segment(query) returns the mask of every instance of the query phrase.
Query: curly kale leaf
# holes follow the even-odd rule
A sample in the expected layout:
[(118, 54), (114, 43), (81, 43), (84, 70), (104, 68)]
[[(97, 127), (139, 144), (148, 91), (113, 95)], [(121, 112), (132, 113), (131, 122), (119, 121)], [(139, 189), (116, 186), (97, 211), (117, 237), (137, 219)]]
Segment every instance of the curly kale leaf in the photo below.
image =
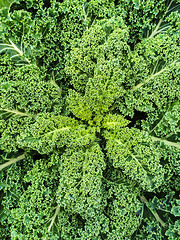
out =
[(126, 55), (129, 50), (129, 48), (126, 42), (128, 38), (127, 28), (124, 23), (121, 17), (114, 17), (108, 20), (102, 20), (83, 33), (82, 39), (78, 39), (73, 42), (72, 48), (70, 55), (67, 60), (65, 69), (66, 73), (71, 77), (71, 83), (73, 84), (74, 88), (84, 92), (87, 81), (97, 75), (98, 77), (103, 78), (107, 77), (112, 78), (114, 82), (116, 74), (120, 74), (123, 75), (121, 71), (122, 68), (125, 63)]
[(51, 152), (57, 148), (60, 149), (64, 147), (74, 147), (87, 145), (96, 140), (95, 132), (95, 128), (87, 128), (86, 125), (81, 125), (83, 124), (78, 125), (78, 121), (68, 117), (61, 116), (61, 115), (57, 116), (50, 114), (39, 114), (36, 118), (36, 122), (28, 127), (25, 131), (21, 133), (18, 139), (18, 143), (21, 148), (33, 149), (37, 151), (42, 154), (46, 154)]
[[(14, 69), (10, 72), (7, 72), (0, 76), (0, 111), (2, 111), (13, 114), (14, 109), (14, 113), (18, 110), (27, 114), (34, 115), (40, 112), (47, 112), (52, 111), (58, 114), (61, 112), (63, 101), (62, 97), (57, 90), (57, 88), (49, 81), (45, 81), (46, 74), (41, 71), (36, 67), (28, 66), (23, 67)], [(36, 90), (34, 93), (34, 88)]]
[(63, 207), (68, 211), (81, 214), (81, 216), (88, 217), (88, 216), (95, 217), (96, 211), (99, 212), (102, 208), (103, 195), (102, 188), (102, 179), (103, 171), (105, 168), (104, 154), (103, 154), (99, 145), (95, 143), (93, 146), (86, 149), (81, 149), (76, 152), (71, 152), (68, 148), (66, 153), (62, 155), (61, 160), (61, 165), (59, 169), (60, 177), (60, 181), (57, 193), (57, 197), (59, 205)]
[[(26, 185), (26, 189), (19, 198), (16, 208), (11, 209), (11, 219), (9, 219), (9, 223), (11, 224), (11, 228), (10, 228), (12, 239), (16, 239), (17, 237), (21, 239), (25, 238), (30, 240), (32, 236), (35, 239), (42, 239), (46, 237), (49, 239), (52, 237), (52, 232), (48, 231), (49, 227), (51, 223), (51, 218), (54, 214), (55, 204), (55, 193), (57, 185), (58, 176), (57, 171), (48, 169), (47, 164), (47, 159), (38, 159), (31, 169), (32, 170), (27, 171), (23, 179)], [(53, 233), (53, 239), (57, 239), (57, 235)]]
[(107, 156), (111, 159), (115, 168), (119, 168), (129, 177), (135, 181), (139, 183), (142, 188), (147, 191), (152, 191), (156, 188), (162, 185), (164, 178), (164, 170), (160, 160), (161, 156), (160, 154), (152, 143), (150, 143), (148, 139), (143, 139), (142, 133), (136, 129), (123, 128), (117, 132), (116, 129), (114, 132), (110, 133), (106, 131), (103, 136), (107, 139), (106, 149), (107, 151)]

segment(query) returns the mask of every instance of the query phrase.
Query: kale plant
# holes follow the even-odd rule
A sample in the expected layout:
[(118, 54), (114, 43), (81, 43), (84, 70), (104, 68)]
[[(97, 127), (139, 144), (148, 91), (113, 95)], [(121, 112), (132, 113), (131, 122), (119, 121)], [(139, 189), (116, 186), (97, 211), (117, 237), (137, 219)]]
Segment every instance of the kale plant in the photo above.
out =
[(72, 239), (87, 240), (110, 240), (171, 239), (175, 240), (180, 238), (180, 200), (179, 196), (180, 186), (180, 146), (179, 142), (180, 50), (180, 0), (149, 0), (145, 1), (135, 0), (76, 0), (72, 1), (42, 0), (3, 0), (0, 4), (0, 176), (0, 239), (23, 240), (33, 239), (52, 240), (68, 240)]

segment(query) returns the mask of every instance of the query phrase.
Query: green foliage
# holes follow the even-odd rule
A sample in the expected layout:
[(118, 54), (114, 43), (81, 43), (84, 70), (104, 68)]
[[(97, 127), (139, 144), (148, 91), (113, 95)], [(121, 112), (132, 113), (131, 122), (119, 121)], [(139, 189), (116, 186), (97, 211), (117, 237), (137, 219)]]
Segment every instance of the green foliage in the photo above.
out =
[[(45, 80), (46, 75), (41, 69), (41, 71), (36, 67), (26, 65), (19, 68), (12, 69), (12, 72), (8, 72), (4, 73), (1, 79), (1, 85), (0, 92), (1, 90), (0, 103), (0, 109), (2, 110), (7, 109), (11, 110), (16, 109), (25, 113), (34, 115), (40, 112), (47, 112), (52, 111), (58, 114), (61, 112), (63, 103), (62, 97), (59, 93), (55, 86), (49, 81)], [(34, 88), (36, 91), (34, 92)]]
[(90, 144), (96, 138), (94, 128), (88, 128), (84, 125), (78, 125), (78, 122), (75, 120), (67, 117), (61, 116), (56, 116), (48, 114), (46, 115), (37, 115), (35, 123), (30, 125), (25, 131), (21, 133), (18, 139), (18, 146), (25, 147), (36, 150), (42, 154), (46, 154), (51, 152), (56, 148), (60, 149), (66, 146), (69, 147), (74, 147), (86, 145)]
[[(91, 28), (84, 32), (82, 39), (77, 40), (73, 41), (71, 54), (68, 58), (65, 69), (67, 74), (71, 77), (71, 82), (75, 89), (84, 90), (87, 83), (92, 78), (96, 76), (98, 79), (95, 81), (104, 81), (101, 83), (106, 86), (105, 82), (108, 78), (112, 78), (109, 82), (113, 85), (118, 84), (116, 79), (117, 75), (122, 75), (122, 68), (125, 63), (125, 59), (129, 49), (129, 47), (126, 42), (128, 38), (127, 28), (124, 23), (122, 17), (114, 17), (110, 19), (98, 21), (98, 24), (93, 25)], [(113, 81), (112, 84), (110, 81)]]
[[(165, 1), (163, 0), (148, 0), (144, 1), (140, 0), (119, 0), (117, 6), (117, 13), (122, 15), (124, 19), (126, 24), (130, 27), (130, 38), (129, 42), (130, 42), (132, 47), (134, 47), (134, 43), (137, 43), (144, 38), (153, 37), (161, 32), (166, 33), (167, 29), (171, 29), (170, 31), (176, 27), (171, 25), (173, 21), (169, 22), (169, 20), (173, 15), (178, 16), (177, 11), (179, 11), (179, 0), (174, 1), (174, 0)], [(178, 22), (177, 16), (174, 22)], [(177, 32), (178, 30), (176, 26)]]
[[(48, 224), (54, 211), (55, 206), (54, 205), (55, 194), (54, 190), (56, 189), (56, 182), (58, 178), (57, 171), (48, 171), (45, 159), (38, 159), (34, 165), (31, 170), (27, 171), (27, 172), (23, 180), (24, 184), (28, 184), (24, 193), (20, 196), (18, 206), (17, 208), (11, 210), (11, 214), (12, 218), (8, 220), (12, 227), (11, 230), (11, 235), (12, 239), (16, 239), (17, 237), (20, 239), (29, 239), (33, 236), (34, 239), (39, 239), (43, 236), (52, 236), (48, 232), (48, 228), (41, 229), (41, 226), (45, 224), (46, 225)], [(34, 230), (32, 235), (32, 229)]]
[(142, 134), (136, 129), (123, 128), (117, 132), (116, 130), (110, 134), (107, 132), (105, 132), (105, 137), (107, 140), (106, 151), (107, 149), (107, 155), (112, 161), (114, 167), (122, 169), (124, 173), (135, 181), (139, 182), (143, 189), (148, 191), (152, 191), (163, 183), (164, 179), (164, 171), (160, 162), (161, 155), (157, 152), (157, 148), (150, 144), (150, 142), (148, 147), (148, 140), (143, 139)]
[[(180, 235), (179, 228), (179, 220), (177, 220), (177, 217), (179, 217), (179, 200), (177, 200), (174, 196), (175, 192), (170, 192), (170, 193), (164, 196), (163, 198), (159, 199), (155, 196), (147, 205), (149, 209), (153, 212), (158, 211), (160, 215), (162, 215), (164, 220), (166, 220), (166, 223), (169, 223), (169, 228), (168, 230), (162, 229), (158, 226), (157, 222), (155, 222), (152, 218), (151, 220), (147, 218), (143, 219), (145, 226), (140, 230), (140, 234), (137, 234), (137, 237), (139, 237), (139, 239), (165, 239), (163, 238), (172, 239), (179, 239), (179, 233)], [(172, 223), (172, 219), (175, 220), (174, 226)], [(174, 217), (169, 218), (169, 214)], [(166, 237), (163, 237), (164, 233)]]
[(110, 0), (79, 0), (71, 1), (42, 0), (2, 1), (0, 5), (0, 233), (0, 239), (21, 240), (35, 239), (48, 240), (99, 240), (180, 239), (180, 203), (179, 196), (180, 186), (179, 182), (180, 170), (179, 118), (180, 74), (179, 0), (170, 1)]
[(12, 4), (17, 2), (17, 3), (20, 1), (16, 0), (1, 0), (0, 3), (0, 15), (4, 16), (6, 18), (10, 19), (9, 15), (9, 11)]
[(61, 175), (58, 189), (57, 194), (57, 198), (59, 206), (65, 207), (65, 210), (80, 214), (83, 218), (90, 217), (95, 217), (96, 213), (100, 211), (103, 207), (101, 202), (103, 202), (102, 181), (102, 175), (105, 168), (104, 155), (99, 145), (94, 143), (92, 146), (86, 149), (80, 149), (75, 152), (70, 153), (72, 152), (69, 150), (61, 156), (61, 165), (59, 169), (59, 174)]

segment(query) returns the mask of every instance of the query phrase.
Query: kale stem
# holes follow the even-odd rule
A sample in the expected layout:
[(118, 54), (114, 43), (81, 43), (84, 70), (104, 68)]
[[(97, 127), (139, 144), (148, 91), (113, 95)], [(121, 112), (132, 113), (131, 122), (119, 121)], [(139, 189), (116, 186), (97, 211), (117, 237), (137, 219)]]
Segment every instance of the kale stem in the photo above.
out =
[(10, 113), (21, 116), (34, 117), (36, 117), (36, 115), (33, 115), (28, 113), (24, 113), (17, 110), (1, 109), (0, 110), (0, 111), (4, 111)]
[(133, 92), (140, 88), (145, 84), (149, 82), (150, 80), (159, 75), (165, 71), (169, 69), (167, 68), (173, 65), (178, 61), (176, 60), (174, 61), (170, 64), (168, 65), (170, 66), (167, 66), (162, 69), (158, 72), (157, 71), (154, 75), (154, 73), (149, 76), (151, 77), (148, 77), (145, 81), (140, 83), (132, 88), (132, 90)]
[(153, 141), (158, 141), (162, 142), (166, 145), (172, 146), (175, 147), (180, 148), (180, 144), (175, 142), (168, 141), (160, 138), (154, 137), (153, 136), (151, 137)]
[[(18, 52), (19, 55), (22, 56), (24, 55), (22, 51), (12, 42), (13, 41), (9, 39), (9, 41), (11, 44), (11, 45), (16, 52)], [(25, 61), (29, 63), (30, 65), (30, 61), (26, 58), (25, 57)]]
[(56, 210), (54, 216), (53, 216), (50, 224), (48, 230), (49, 233), (51, 229), (55, 221), (55, 220), (59, 213), (60, 209), (59, 204), (56, 208)]
[(21, 160), (24, 159), (25, 155), (23, 154), (19, 156), (16, 158), (8, 159), (6, 160), (10, 160), (9, 161), (1, 165), (0, 166), (0, 170), (1, 170), (14, 163), (16, 163), (16, 162)]
[(56, 86), (56, 88), (60, 95), (62, 94), (62, 90), (58, 85), (55, 80), (54, 71), (52, 73), (52, 80), (50, 82), (55, 88)]
[(158, 31), (164, 19), (164, 18), (169, 10), (170, 7), (173, 1), (173, 0), (169, 3), (169, 4), (166, 11), (165, 12), (162, 18), (163, 19), (160, 19), (156, 27), (149, 37), (147, 38), (152, 38), (153, 37), (158, 33), (161, 31)]
[(140, 199), (145, 205), (146, 203), (147, 208), (148, 207), (154, 216), (158, 223), (159, 222), (162, 226), (163, 227), (167, 226), (165, 225), (167, 224), (163, 221), (155, 210), (153, 210), (147, 206), (148, 202), (149, 203), (145, 196), (143, 194), (141, 197), (140, 195)]

